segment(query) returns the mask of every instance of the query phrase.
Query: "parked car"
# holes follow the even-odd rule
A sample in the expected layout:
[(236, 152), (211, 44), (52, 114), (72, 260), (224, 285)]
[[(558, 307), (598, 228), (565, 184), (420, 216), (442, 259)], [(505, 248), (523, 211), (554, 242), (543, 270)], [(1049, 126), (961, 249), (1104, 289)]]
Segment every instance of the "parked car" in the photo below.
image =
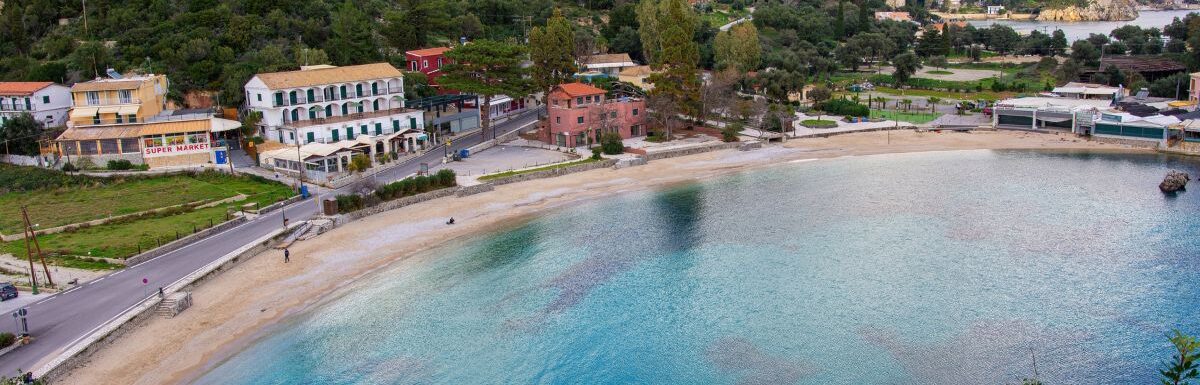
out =
[(8, 282), (0, 282), (0, 301), (4, 301), (17, 298), (18, 292), (16, 288), (12, 283)]

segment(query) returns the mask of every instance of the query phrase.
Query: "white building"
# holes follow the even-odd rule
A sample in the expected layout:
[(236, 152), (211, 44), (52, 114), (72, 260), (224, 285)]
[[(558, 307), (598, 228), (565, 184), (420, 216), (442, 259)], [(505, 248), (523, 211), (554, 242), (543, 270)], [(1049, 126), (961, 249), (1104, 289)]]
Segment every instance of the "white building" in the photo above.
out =
[[(422, 111), (405, 108), (403, 74), (386, 62), (362, 65), (338, 67), (325, 65), (304, 67), (297, 71), (258, 74), (244, 86), (247, 109), (263, 113), (259, 128), (264, 139), (290, 144), (303, 143), (331, 143), (363, 136), (380, 137), (411, 130), (421, 132), (424, 128)], [(405, 144), (400, 151), (413, 151), (412, 146)]]
[(627, 53), (619, 53), (617, 54), (603, 54), (593, 55), (583, 59), (581, 66), (585, 68), (585, 72), (600, 73), (613, 78), (617, 78), (622, 70), (626, 68), (637, 66), (632, 60)]
[(996, 5), (986, 6), (986, 13), (989, 15), (997, 15), (1001, 13), (1004, 9), (1004, 7), (1002, 6)]
[(1113, 100), (1119, 97), (1127, 96), (1125, 91), (1121, 88), (1099, 84), (1072, 82), (1065, 83), (1065, 85), (1053, 88), (1051, 92), (1065, 98), (1076, 99), (1080, 99)]
[(67, 114), (72, 105), (70, 88), (50, 82), (0, 82), (0, 125), (9, 120), (21, 114), (28, 113), (47, 127), (56, 127), (65, 125), (67, 120)]

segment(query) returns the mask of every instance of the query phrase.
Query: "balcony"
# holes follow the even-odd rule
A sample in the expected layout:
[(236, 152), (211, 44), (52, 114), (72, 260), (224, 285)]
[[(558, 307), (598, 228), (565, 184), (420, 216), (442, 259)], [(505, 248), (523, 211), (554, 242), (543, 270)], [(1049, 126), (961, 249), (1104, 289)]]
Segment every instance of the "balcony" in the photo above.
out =
[(286, 93), (282, 101), (277, 99), (273, 100), (272, 107), (281, 107), (292, 106), (329, 101), (334, 101), (355, 99), (376, 96), (380, 96), (398, 94), (403, 94), (403, 88), (399, 87), (384, 87), (375, 92), (369, 89), (365, 89), (361, 95), (352, 89), (348, 89), (344, 96), (340, 91), (336, 91), (331, 95), (318, 94), (312, 100), (308, 100), (307, 95), (298, 95), (294, 103)]
[(191, 113), (187, 114), (173, 115), (163, 114), (146, 117), (137, 117), (131, 120), (127, 117), (115, 118), (76, 118), (68, 124), (75, 127), (134, 124), (176, 121), (184, 121), (204, 119), (208, 119), (216, 116), (215, 113)]
[(285, 121), (282, 126), (286, 128), (301, 128), (326, 124), (333, 124), (372, 118), (386, 117), (392, 115), (410, 112), (419, 112), (416, 110), (401, 108), (394, 108), (377, 111), (358, 113), (328, 117), (319, 117), (315, 119), (309, 119), (294, 121)]
[(80, 106), (104, 106), (119, 105), (142, 104), (142, 101), (138, 98), (95, 98), (97, 99), (87, 98), (84, 105)]
[(28, 108), (23, 104), (18, 104), (14, 105), (10, 104), (0, 104), (0, 111), (33, 111), (33, 108)]

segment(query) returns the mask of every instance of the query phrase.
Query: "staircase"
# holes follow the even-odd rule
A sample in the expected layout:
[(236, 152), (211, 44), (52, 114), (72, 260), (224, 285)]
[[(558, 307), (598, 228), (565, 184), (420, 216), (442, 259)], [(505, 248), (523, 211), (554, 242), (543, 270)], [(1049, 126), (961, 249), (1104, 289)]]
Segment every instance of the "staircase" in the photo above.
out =
[(177, 292), (169, 295), (161, 301), (155, 311), (155, 315), (165, 318), (172, 318), (188, 308), (192, 305), (192, 300), (190, 292)]

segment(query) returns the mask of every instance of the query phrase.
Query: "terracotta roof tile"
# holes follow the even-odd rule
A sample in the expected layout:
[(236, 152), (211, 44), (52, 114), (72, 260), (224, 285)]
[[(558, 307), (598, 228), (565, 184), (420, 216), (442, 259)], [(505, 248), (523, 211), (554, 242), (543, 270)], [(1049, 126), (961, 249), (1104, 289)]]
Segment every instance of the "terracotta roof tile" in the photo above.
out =
[(29, 95), (53, 84), (52, 82), (0, 82), (0, 95)]
[(405, 53), (409, 55), (420, 56), (433, 56), (443, 54), (453, 48), (447, 47), (435, 47), (433, 48), (428, 48), (416, 50), (408, 51)]
[(402, 76), (401, 72), (388, 63), (375, 63), (369, 64), (349, 66), (320, 68), (294, 71), (257, 74), (258, 78), (271, 89), (279, 89), (311, 86), (389, 78), (398, 78)]
[(560, 84), (560, 85), (556, 87), (572, 97), (601, 94), (607, 93), (604, 90), (587, 84), (577, 82), (573, 83)]

